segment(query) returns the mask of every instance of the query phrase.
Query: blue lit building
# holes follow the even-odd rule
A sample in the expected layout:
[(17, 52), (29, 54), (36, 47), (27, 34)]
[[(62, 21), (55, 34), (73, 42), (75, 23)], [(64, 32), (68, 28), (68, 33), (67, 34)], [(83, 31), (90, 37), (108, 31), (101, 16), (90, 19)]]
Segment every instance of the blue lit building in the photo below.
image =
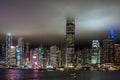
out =
[(19, 66), (20, 66), (21, 60), (21, 53), (17, 45), (16, 47), (16, 65)]
[(103, 40), (103, 50), (101, 59), (102, 63), (114, 63), (114, 57), (115, 53), (114, 49), (114, 45), (116, 42), (116, 36), (114, 31), (114, 27), (111, 27), (110, 30), (110, 34), (109, 34), (107, 39)]

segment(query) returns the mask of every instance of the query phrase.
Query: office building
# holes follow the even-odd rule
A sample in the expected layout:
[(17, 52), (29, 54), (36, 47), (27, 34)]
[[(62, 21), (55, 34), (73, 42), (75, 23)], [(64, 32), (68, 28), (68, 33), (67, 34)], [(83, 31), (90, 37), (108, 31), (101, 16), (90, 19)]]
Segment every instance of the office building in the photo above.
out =
[(11, 50), (10, 53), (11, 51), (10, 56), (10, 65), (11, 67), (15, 67), (16, 65), (16, 55), (15, 46), (11, 46)]
[(75, 19), (73, 18), (67, 18), (66, 27), (66, 59), (65, 63), (66, 61), (65, 65), (66, 67), (71, 66), (73, 66), (75, 62), (74, 62), (75, 48)]
[(24, 42), (23, 37), (19, 37), (18, 40), (18, 47), (20, 51), (21, 54), (20, 57), (21, 58), (20, 61), (21, 59), (20, 64), (23, 65), (25, 64), (25, 60), (24, 47)]
[(100, 45), (98, 40), (93, 40), (92, 43), (91, 56), (91, 64), (100, 64), (100, 53), (101, 55)]
[(114, 44), (114, 53), (115, 51), (114, 58), (115, 62), (113, 62), (117, 65), (120, 65), (120, 44)]
[(8, 33), (6, 37), (6, 63), (9, 67), (10, 63), (10, 56), (12, 43), (12, 38), (11, 33)]

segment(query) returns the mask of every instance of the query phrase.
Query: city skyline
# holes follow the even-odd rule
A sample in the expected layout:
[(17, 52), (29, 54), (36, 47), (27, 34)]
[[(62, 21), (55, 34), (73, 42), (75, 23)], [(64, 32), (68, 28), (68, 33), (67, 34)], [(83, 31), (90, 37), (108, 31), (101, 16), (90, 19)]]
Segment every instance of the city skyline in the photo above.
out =
[(120, 69), (120, 0), (0, 0), (0, 75), (1, 73), (0, 80), (34, 80), (32, 79), (40, 80), (38, 79), (45, 80), (101, 80), (99, 79), (108, 80), (112, 80), (112, 79), (116, 80), (120, 79), (119, 73)]
[(42, 1), (43, 0), (37, 1), (31, 1), (25, 0), (27, 1), (1, 1), (0, 6), (1, 10), (0, 19), (1, 24), (0, 27), (1, 28), (0, 31), (1, 34), (6, 35), (9, 31), (13, 36), (17, 37), (21, 36), (24, 37), (25, 41), (30, 43), (33, 44), (38, 44), (40, 45), (41, 43), (46, 44), (54, 44), (63, 43), (65, 42), (66, 22), (66, 18), (69, 16), (74, 16), (75, 18), (75, 27), (76, 41), (80, 46), (85, 45), (92, 42), (92, 40), (100, 40), (100, 42), (104, 39), (108, 37), (110, 31), (110, 27), (113, 26), (114, 26), (115, 30), (115, 35), (116, 33), (118, 40), (120, 35), (119, 30), (120, 30), (119, 25), (120, 25), (119, 22), (120, 21), (119, 14), (120, 13), (119, 8), (120, 8), (119, 3), (117, 0), (111, 1), (113, 0), (99, 1), (93, 1), (95, 0), (90, 1), (84, 0), (85, 1), (79, 0), (80, 1), (76, 0), (72, 1), (73, 0), (65, 1), (53, 1), (55, 0), (50, 1), (46, 0)]

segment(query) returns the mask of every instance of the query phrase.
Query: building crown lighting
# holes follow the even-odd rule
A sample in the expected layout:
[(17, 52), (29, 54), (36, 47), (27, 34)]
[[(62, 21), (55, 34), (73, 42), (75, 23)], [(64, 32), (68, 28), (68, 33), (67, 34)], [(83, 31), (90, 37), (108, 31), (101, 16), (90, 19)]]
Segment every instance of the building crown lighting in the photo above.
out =
[(8, 36), (11, 36), (11, 33), (7, 33)]

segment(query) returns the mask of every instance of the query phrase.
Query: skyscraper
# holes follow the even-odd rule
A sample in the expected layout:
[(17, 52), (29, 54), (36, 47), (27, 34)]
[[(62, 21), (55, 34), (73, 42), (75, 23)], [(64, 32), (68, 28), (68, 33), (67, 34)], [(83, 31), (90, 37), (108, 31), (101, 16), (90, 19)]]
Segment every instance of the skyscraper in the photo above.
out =
[(18, 47), (20, 51), (21, 54), (20, 57), (21, 58), (20, 65), (23, 65), (25, 61), (24, 48), (24, 44), (23, 37), (19, 37), (18, 40)]
[[(38, 49), (38, 65), (39, 65), (39, 67), (43, 67), (42, 57), (43, 58), (43, 51), (42, 51), (42, 48), (40, 48)], [(41, 62), (42, 62), (42, 63)]]
[(54, 46), (51, 46), (50, 49), (50, 65), (52, 65), (54, 67), (58, 67), (58, 60), (57, 62), (58, 56), (58, 51), (57, 53), (58, 49), (58, 48), (55, 44)]
[(90, 62), (90, 49), (86, 48), (82, 50), (81, 53), (81, 64), (83, 65), (91, 63)]
[(74, 18), (69, 18), (68, 16), (66, 26), (66, 66), (73, 66), (74, 64), (74, 60), (75, 46), (75, 22)]
[(12, 43), (12, 38), (11, 33), (8, 33), (6, 37), (6, 63), (9, 67), (10, 63), (10, 56)]
[(111, 39), (107, 39), (103, 40), (103, 51), (101, 61), (102, 59), (102, 63), (113, 63), (114, 61), (114, 41)]
[(92, 43), (91, 56), (91, 64), (99, 64), (100, 62), (100, 53), (101, 53), (100, 49), (100, 45), (98, 40), (93, 40)]
[(114, 50), (115, 48), (114, 53), (115, 51), (114, 58), (115, 62), (113, 62), (117, 65), (120, 65), (120, 44), (114, 44)]
[(16, 66), (20, 66), (21, 64), (21, 53), (17, 45), (16, 48)]
[(4, 57), (6, 57), (5, 48), (5, 44), (2, 44), (2, 57), (6, 58)]
[(10, 57), (10, 66), (12, 67), (16, 66), (16, 55), (15, 46), (11, 46), (11, 50)]
[(114, 27), (111, 27), (110, 32), (109, 36), (108, 34), (108, 39), (103, 40), (103, 51), (101, 61), (102, 59), (102, 63), (114, 63), (114, 53), (115, 55), (114, 49), (114, 45), (116, 42), (116, 36), (114, 32)]
[(28, 58), (29, 58), (29, 43), (26, 43), (26, 48), (25, 57)]

